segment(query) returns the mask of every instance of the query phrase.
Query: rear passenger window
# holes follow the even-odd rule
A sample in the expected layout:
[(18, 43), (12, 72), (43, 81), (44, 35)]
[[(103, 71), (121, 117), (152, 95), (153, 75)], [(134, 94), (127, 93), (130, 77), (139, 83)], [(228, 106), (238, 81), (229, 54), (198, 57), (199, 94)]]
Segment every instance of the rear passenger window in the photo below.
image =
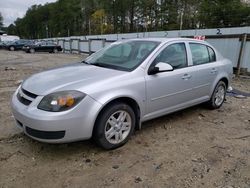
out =
[(209, 63), (210, 62), (210, 58), (209, 53), (207, 47), (207, 46), (201, 44), (197, 44), (191, 43), (190, 46), (191, 51), (192, 55), (193, 65), (197, 65)]

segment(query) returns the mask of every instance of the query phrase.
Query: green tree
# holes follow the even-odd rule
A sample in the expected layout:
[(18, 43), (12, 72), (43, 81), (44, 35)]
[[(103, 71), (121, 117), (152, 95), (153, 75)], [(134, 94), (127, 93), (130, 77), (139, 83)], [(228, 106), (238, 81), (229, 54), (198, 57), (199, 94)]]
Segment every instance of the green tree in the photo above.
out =
[(16, 33), (16, 28), (14, 24), (10, 24), (7, 28), (7, 33), (10, 35), (15, 35)]
[(243, 26), (249, 24), (249, 7), (245, 4), (243, 3), (239, 0), (203, 0), (202, 4), (201, 2), (200, 13), (199, 11), (200, 17), (199, 15), (200, 26), (203, 28), (224, 27), (228, 27)]
[(3, 26), (3, 18), (1, 12), (0, 13), (0, 28), (4, 27)]
[(250, 25), (250, 9), (249, 5), (244, 3), (240, 0), (125, 0), (63, 0), (59, 0), (53, 3), (48, 3), (44, 5), (34, 5), (29, 8), (23, 18), (18, 18), (8, 29), (9, 33), (18, 35), (24, 38), (35, 38), (56, 37), (96, 34), (116, 33), (137, 32), (167, 30), (203, 28), (229, 27), (240, 26), (246, 26)]

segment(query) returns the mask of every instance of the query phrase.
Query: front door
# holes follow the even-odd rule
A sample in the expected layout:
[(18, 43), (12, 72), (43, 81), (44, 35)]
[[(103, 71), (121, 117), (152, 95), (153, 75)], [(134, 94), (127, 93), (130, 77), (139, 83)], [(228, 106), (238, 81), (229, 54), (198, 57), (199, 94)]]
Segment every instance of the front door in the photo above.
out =
[(193, 84), (193, 68), (188, 66), (188, 59), (186, 47), (186, 43), (178, 43), (174, 43), (169, 45), (164, 49), (160, 53), (155, 59), (151, 65), (152, 67), (159, 62), (167, 63), (173, 66), (174, 70), (173, 71), (165, 72), (158, 73), (154, 75), (146, 75), (147, 108), (147, 114), (145, 119), (149, 119), (153, 117), (162, 115), (172, 111), (178, 110), (187, 104), (194, 99), (192, 92)]

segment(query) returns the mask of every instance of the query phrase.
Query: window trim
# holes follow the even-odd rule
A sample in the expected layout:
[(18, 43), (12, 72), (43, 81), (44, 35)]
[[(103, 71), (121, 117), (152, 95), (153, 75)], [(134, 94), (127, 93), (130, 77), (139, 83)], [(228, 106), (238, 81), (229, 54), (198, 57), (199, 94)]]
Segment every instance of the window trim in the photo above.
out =
[[(213, 48), (207, 45), (206, 46), (208, 51), (209, 57), (210, 63), (216, 62), (217, 60), (216, 54)], [(209, 51), (210, 48), (213, 52), (215, 57), (215, 60), (213, 62), (210, 58), (211, 58)]]

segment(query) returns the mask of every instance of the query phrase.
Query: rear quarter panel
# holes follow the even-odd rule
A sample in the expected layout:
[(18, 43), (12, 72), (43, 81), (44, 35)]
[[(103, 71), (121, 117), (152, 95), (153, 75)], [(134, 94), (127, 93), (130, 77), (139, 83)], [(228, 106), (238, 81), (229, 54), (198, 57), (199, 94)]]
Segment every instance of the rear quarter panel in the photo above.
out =
[(217, 84), (221, 79), (226, 78), (228, 81), (228, 86), (227, 84), (228, 88), (231, 84), (231, 81), (233, 73), (233, 66), (231, 61), (225, 58), (219, 58), (221, 59), (217, 61), (218, 65), (218, 75), (217, 73), (215, 80), (214, 78), (214, 83), (212, 83), (210, 90), (210, 96), (212, 96), (214, 89)]

